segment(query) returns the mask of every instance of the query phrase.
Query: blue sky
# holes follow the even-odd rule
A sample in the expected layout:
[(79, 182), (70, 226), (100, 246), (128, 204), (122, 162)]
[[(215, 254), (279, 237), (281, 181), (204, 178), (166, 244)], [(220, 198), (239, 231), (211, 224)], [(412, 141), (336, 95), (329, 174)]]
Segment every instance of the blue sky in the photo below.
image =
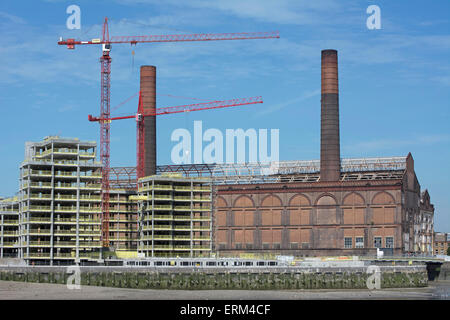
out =
[[(157, 44), (140, 44), (135, 49), (127, 45), (115, 45), (112, 51), (112, 107), (139, 91), (139, 65), (157, 65), (158, 107), (186, 104), (194, 100), (168, 97), (173, 95), (210, 100), (263, 95), (264, 104), (246, 107), (158, 117), (158, 164), (171, 164), (170, 153), (175, 143), (170, 141), (172, 130), (179, 128), (193, 129), (193, 120), (202, 120), (204, 129), (216, 128), (224, 132), (228, 128), (280, 129), (280, 160), (319, 159), (320, 107), (320, 50), (331, 48), (339, 51), (341, 135), (341, 157), (383, 157), (413, 154), (416, 170), (422, 189), (428, 188), (436, 208), (435, 230), (450, 232), (450, 132), (449, 128), (450, 102), (450, 18), (450, 2), (446, 0), (434, 1), (252, 0), (164, 0), (46, 1), (24, 1), (2, 0), (0, 6), (0, 130), (3, 142), (0, 146), (2, 161), (0, 195), (7, 196), (14, 194), (18, 187), (18, 167), (23, 158), (25, 141), (38, 141), (49, 134), (98, 141), (99, 124), (87, 122), (87, 114), (98, 115), (100, 95), (100, 47), (86, 46), (70, 50), (57, 45), (58, 37), (88, 39), (99, 37), (103, 18), (109, 16), (111, 35), (141, 35), (183, 33), (280, 31), (281, 39)], [(112, 166), (135, 166), (135, 124), (132, 119), (112, 123)], [(368, 30), (366, 26), (366, 8), (373, 3), (381, 8), (381, 30)], [(73, 3), (81, 8), (81, 30), (68, 30), (66, 8)], [(136, 98), (115, 111), (117, 115), (133, 114), (137, 108)], [(136, 53), (133, 67), (132, 50)]]

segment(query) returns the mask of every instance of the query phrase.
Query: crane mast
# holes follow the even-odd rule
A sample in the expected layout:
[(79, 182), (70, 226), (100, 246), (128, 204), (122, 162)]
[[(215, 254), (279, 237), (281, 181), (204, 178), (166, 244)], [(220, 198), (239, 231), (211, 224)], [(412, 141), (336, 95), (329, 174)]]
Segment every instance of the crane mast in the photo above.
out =
[(104, 246), (109, 246), (109, 226), (109, 214), (109, 202), (110, 192), (109, 194), (110, 186), (109, 182), (110, 166), (110, 125), (111, 121), (109, 120), (110, 116), (110, 87), (111, 65), (111, 58), (109, 55), (109, 51), (104, 51), (103, 55), (100, 59), (101, 67), (101, 116), (104, 120), (100, 122), (100, 157), (102, 165), (102, 212), (103, 216), (102, 221), (102, 241)]

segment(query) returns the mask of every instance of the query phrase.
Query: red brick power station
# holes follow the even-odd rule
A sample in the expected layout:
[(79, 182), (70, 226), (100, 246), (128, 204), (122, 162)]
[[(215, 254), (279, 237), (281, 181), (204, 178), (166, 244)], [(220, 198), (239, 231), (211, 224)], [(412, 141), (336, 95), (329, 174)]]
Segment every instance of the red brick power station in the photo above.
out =
[(320, 161), (285, 164), (295, 169), (288, 172), (271, 175), (269, 181), (257, 182), (215, 183), (213, 228), (214, 248), (220, 254), (233, 254), (245, 252), (260, 253), (275, 253), (300, 256), (349, 255), (375, 254), (378, 248), (395, 255), (421, 251), (419, 235), (415, 227), (423, 210), (434, 210), (427, 192), (421, 193), (419, 183), (414, 170), (413, 156), (369, 159), (340, 159), (338, 68), (337, 50), (322, 50), (321, 115), (321, 136)]

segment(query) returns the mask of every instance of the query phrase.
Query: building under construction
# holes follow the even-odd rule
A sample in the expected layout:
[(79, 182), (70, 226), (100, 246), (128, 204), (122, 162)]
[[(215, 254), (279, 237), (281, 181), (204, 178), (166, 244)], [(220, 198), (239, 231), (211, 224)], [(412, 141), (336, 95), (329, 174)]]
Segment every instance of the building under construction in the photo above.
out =
[(178, 174), (164, 174), (146, 177), (139, 180), (138, 191), (139, 208), (138, 212), (139, 228), (139, 246), (138, 251), (142, 257), (188, 257), (209, 256), (212, 250), (212, 229), (211, 222), (212, 218), (211, 211), (212, 195), (211, 180), (207, 178), (185, 178)]
[[(301, 256), (371, 255), (382, 249), (386, 254), (421, 253), (432, 254), (432, 242), (434, 209), (427, 191), (422, 192), (414, 167), (413, 155), (365, 159), (340, 159), (340, 148), (338, 65), (337, 50), (323, 50), (322, 56), (321, 134), (320, 160), (302, 161), (283, 161), (275, 163), (156, 165), (156, 117), (146, 117), (144, 124), (145, 138), (144, 177), (137, 179), (136, 167), (111, 168), (110, 175), (109, 243), (112, 250), (139, 253), (139, 257), (176, 256), (239, 255), (245, 253), (277, 254)], [(53, 261), (57, 259), (76, 260), (101, 258), (101, 212), (101, 164), (95, 161), (95, 145), (75, 141), (63, 143), (55, 138), (34, 145), (21, 168), (21, 189), (17, 200), (0, 205), (2, 217), (1, 254), (15, 254), (10, 245), (17, 242), (19, 257)], [(141, 91), (144, 110), (155, 110), (156, 68), (145, 65), (141, 70)], [(15, 228), (16, 224), (8, 226), (2, 221), (13, 221), (17, 215), (19, 222), (18, 232)], [(10, 237), (16, 232), (20, 233), (18, 239)]]

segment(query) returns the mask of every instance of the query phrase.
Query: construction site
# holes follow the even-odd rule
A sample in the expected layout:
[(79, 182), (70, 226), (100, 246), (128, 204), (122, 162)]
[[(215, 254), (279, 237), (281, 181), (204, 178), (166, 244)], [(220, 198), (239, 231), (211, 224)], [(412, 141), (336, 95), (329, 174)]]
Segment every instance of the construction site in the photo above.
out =
[[(227, 34), (203, 36), (192, 35), (163, 39), (131, 37), (109, 37), (106, 19), (102, 38), (84, 42), (69, 39), (58, 42), (72, 50), (77, 45), (102, 44), (101, 69), (101, 108), (99, 117), (89, 116), (89, 120), (100, 124), (100, 143), (50, 135), (41, 141), (25, 143), (25, 157), (20, 165), (18, 195), (0, 201), (0, 258), (18, 258), (30, 265), (104, 264), (107, 260), (189, 257), (270, 257), (279, 256), (308, 257), (341, 256), (375, 256), (381, 251), (388, 256), (411, 254), (432, 255), (434, 208), (427, 190), (422, 188), (414, 170), (414, 160), (411, 154), (378, 158), (342, 159), (340, 149), (338, 52), (330, 49), (321, 51), (321, 109), (320, 160), (280, 161), (276, 163), (249, 163), (157, 165), (156, 120), (159, 115), (263, 103), (260, 97), (203, 103), (177, 107), (156, 108), (156, 66), (142, 66), (140, 70), (140, 91), (137, 115), (113, 118), (110, 113), (110, 96), (111, 44), (147, 42), (259, 39), (279, 38), (278, 33)], [(110, 121), (135, 117), (137, 124), (136, 165), (125, 167), (110, 167)]]

